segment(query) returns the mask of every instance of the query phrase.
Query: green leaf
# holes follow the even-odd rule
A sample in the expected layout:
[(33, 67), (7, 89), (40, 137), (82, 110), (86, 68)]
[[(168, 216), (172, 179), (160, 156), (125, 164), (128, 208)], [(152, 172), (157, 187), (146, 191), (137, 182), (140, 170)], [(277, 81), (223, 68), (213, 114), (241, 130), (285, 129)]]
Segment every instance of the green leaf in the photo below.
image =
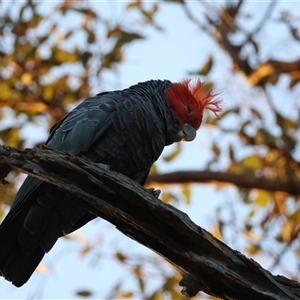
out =
[(176, 143), (176, 147), (174, 151), (167, 155), (163, 156), (163, 160), (167, 162), (169, 162), (174, 159), (180, 154), (181, 150), (181, 145), (180, 143)]
[(123, 57), (122, 52), (122, 51), (120, 48), (120, 47), (115, 46), (114, 49), (104, 55), (103, 54), (102, 61), (102, 67), (107, 69), (111, 69), (115, 63), (117, 63), (121, 62)]
[(86, 16), (88, 15), (89, 17), (96, 18), (97, 15), (96, 14), (94, 11), (88, 8), (76, 8), (72, 7), (72, 10), (74, 10), (80, 13), (81, 13)]
[(92, 292), (87, 290), (80, 290), (82, 291), (77, 291), (76, 294), (78, 296), (83, 297), (85, 298), (90, 297), (92, 296)]
[(299, 81), (300, 83), (300, 78), (291, 78), (289, 86), (290, 88), (291, 89), (297, 85), (298, 85)]
[(199, 75), (203, 75), (204, 76), (208, 75), (208, 74), (211, 70), (214, 62), (213, 57), (210, 55), (208, 59), (199, 72)]
[(230, 144), (228, 149), (229, 153), (230, 160), (233, 162), (235, 161), (235, 157), (233, 145), (231, 144)]
[(96, 36), (93, 30), (86, 28), (85, 29), (85, 30), (87, 34), (88, 38), (87, 36), (87, 41), (89, 44), (93, 44), (96, 40)]
[(253, 226), (252, 224), (248, 223), (246, 223), (245, 226), (245, 230), (248, 232), (252, 230)]
[(185, 0), (164, 0), (164, 2), (170, 2), (182, 4), (185, 4)]
[(153, 23), (154, 21), (153, 17), (154, 13), (154, 12), (149, 11), (142, 9), (141, 8), (141, 13), (142, 13), (146, 20), (146, 22)]
[(257, 117), (259, 119), (263, 119), (263, 118), (260, 112), (254, 108), (252, 107), (251, 106), (251, 111), (253, 115)]
[(235, 107), (237, 108), (229, 109), (227, 110), (222, 112), (222, 118), (223, 118), (227, 115), (233, 114), (238, 115), (240, 112), (240, 107)]
[(260, 157), (258, 155), (254, 154), (240, 161), (240, 165), (244, 168), (244, 171), (255, 171), (262, 168), (262, 161)]
[(214, 152), (216, 156), (219, 156), (221, 152), (220, 148), (214, 143), (212, 147), (212, 151)]
[(205, 63), (201, 68), (199, 71), (193, 71), (188, 73), (191, 75), (200, 75), (204, 76), (208, 75), (208, 74), (211, 70), (214, 62), (213, 58), (214, 57), (210, 55)]
[(264, 166), (263, 160), (257, 155), (255, 154), (253, 154), (237, 162), (235, 161), (231, 161), (231, 165), (228, 167), (227, 171), (233, 173), (238, 174), (247, 173), (252, 175), (255, 171), (263, 168)]
[(126, 44), (130, 43), (135, 40), (140, 39), (144, 39), (144, 36), (141, 35), (137, 33), (131, 32), (122, 31), (116, 45), (117, 47), (121, 47), (125, 45)]
[(254, 138), (255, 145), (266, 145), (272, 148), (276, 147), (276, 138), (268, 132), (262, 128), (258, 130)]

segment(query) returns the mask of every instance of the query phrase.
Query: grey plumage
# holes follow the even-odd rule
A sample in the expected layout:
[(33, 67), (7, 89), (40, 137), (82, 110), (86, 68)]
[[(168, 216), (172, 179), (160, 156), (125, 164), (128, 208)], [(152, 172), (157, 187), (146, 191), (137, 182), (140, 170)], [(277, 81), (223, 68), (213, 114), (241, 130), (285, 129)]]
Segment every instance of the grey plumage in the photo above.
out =
[[(131, 87), (122, 91), (105, 92), (83, 102), (53, 128), (46, 143), (50, 146), (87, 159), (96, 163), (101, 163), (109, 166), (111, 170), (120, 172), (143, 185), (151, 166), (158, 158), (165, 146), (179, 140), (183, 137), (178, 135), (180, 125), (165, 96), (165, 91), (173, 84), (169, 81), (149, 81)], [(46, 252), (50, 250), (59, 237), (75, 230), (96, 217), (84, 211), (80, 211), (72, 205), (72, 197), (65, 192), (49, 184), (28, 176), (17, 194), (10, 211), (0, 227), (0, 274), (17, 286), (23, 285), (29, 278)]]

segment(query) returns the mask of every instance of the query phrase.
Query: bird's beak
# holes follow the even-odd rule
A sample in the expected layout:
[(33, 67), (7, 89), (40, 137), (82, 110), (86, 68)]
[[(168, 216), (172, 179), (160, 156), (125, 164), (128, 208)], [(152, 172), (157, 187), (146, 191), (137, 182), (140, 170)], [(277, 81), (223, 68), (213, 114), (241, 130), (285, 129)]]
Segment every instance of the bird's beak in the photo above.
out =
[(184, 135), (183, 140), (187, 141), (191, 141), (195, 139), (197, 132), (196, 134), (196, 129), (189, 124), (190, 123), (185, 123), (183, 126), (183, 130), (185, 137)]

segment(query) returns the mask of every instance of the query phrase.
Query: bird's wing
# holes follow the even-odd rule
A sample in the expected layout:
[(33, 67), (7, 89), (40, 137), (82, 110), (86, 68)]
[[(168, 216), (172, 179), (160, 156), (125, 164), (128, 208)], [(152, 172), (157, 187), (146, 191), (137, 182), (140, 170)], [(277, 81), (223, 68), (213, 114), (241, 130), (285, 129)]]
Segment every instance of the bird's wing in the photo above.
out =
[(46, 143), (51, 147), (63, 150), (71, 154), (78, 155), (82, 152), (87, 152), (92, 144), (103, 135), (112, 124), (112, 117), (118, 105), (122, 99), (117, 93), (104, 93), (84, 101), (72, 111), (54, 127)]
[[(72, 111), (63, 119), (52, 128), (46, 144), (54, 148), (60, 149), (74, 155), (80, 155), (81, 152), (86, 152), (93, 143), (103, 135), (112, 124), (112, 117), (118, 105), (122, 100), (118, 93), (103, 93), (92, 98), (88, 99), (83, 102)], [(17, 208), (33, 196), (44, 182), (41, 180), (28, 176), (20, 188), (11, 207), (12, 208)]]

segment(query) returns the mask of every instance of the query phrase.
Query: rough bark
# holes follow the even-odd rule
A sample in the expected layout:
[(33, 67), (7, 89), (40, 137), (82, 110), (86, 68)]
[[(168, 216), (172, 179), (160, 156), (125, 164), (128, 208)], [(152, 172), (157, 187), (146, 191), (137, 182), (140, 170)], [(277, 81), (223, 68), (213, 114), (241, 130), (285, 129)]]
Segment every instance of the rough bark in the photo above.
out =
[[(183, 287), (182, 293), (190, 298), (200, 291), (225, 299), (278, 299), (300, 299), (300, 285), (296, 282), (281, 276), (274, 276), (253, 260), (248, 258), (216, 239), (209, 233), (191, 221), (189, 217), (184, 213), (154, 197), (152, 193), (121, 174), (112, 172), (95, 165), (78, 157), (68, 155), (60, 151), (49, 149), (27, 149), (22, 151), (7, 147), (0, 146), (0, 179), (4, 184), (4, 176), (11, 170), (20, 171), (58, 186), (84, 201), (76, 203), (83, 207), (88, 208), (96, 214), (114, 224), (116, 228), (126, 235), (158, 253), (179, 270), (183, 277), (180, 283)], [(115, 192), (109, 199), (100, 199), (98, 191), (104, 184)]]
[(251, 189), (253, 188), (266, 190), (271, 192), (280, 191), (288, 193), (295, 196), (300, 194), (300, 182), (297, 180), (289, 180), (285, 181), (278, 179), (273, 180), (262, 177), (257, 177), (246, 174), (235, 174), (222, 172), (206, 171), (178, 171), (176, 172), (160, 174), (152, 174), (148, 177), (147, 184), (154, 182), (170, 184), (171, 183), (190, 183), (188, 182), (201, 183), (214, 182), (232, 184), (238, 187), (243, 188)]

